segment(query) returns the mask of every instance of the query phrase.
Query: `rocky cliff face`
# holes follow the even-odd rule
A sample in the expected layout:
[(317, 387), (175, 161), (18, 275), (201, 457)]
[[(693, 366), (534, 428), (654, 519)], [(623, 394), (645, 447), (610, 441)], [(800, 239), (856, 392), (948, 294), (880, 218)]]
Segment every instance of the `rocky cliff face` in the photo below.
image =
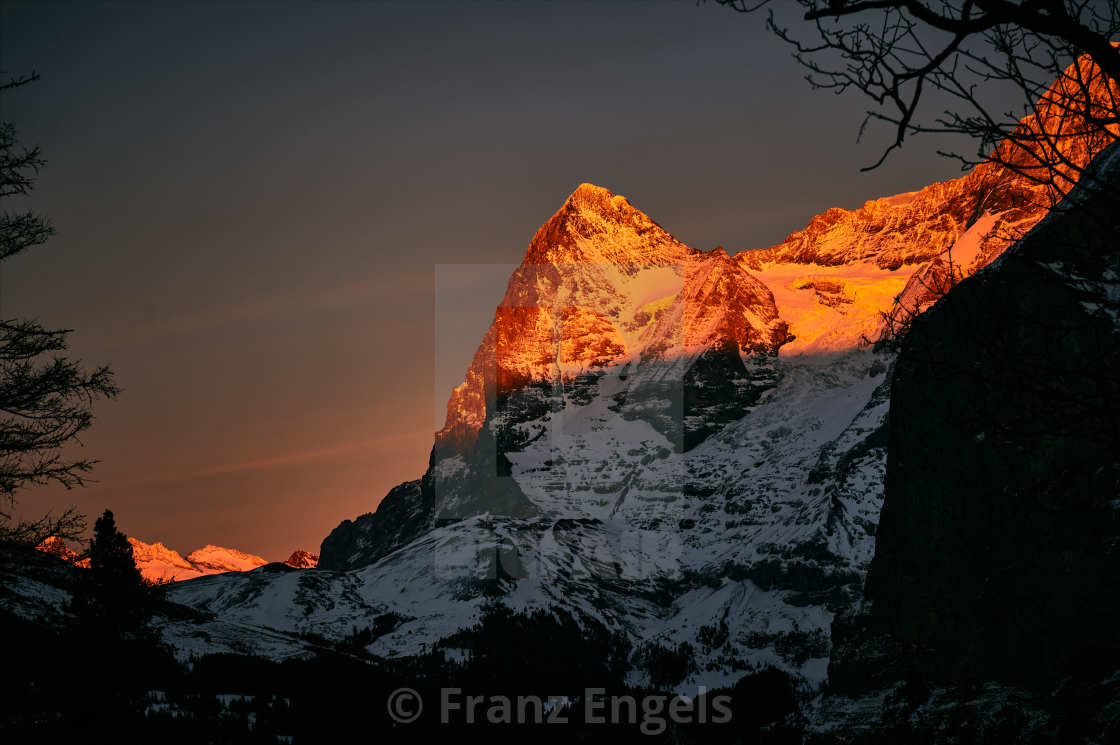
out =
[(376, 513), (367, 513), (352, 520), (345, 520), (322, 541), (318, 569), (339, 570), (354, 569), (369, 564), (369, 557), (381, 557), (406, 544), (426, 530), (432, 506), (424, 500), (420, 479), (399, 485), (391, 490), (380, 503)]
[[(885, 502), (861, 612), (838, 622), (826, 716), (854, 720), (878, 738), (915, 737), (905, 731), (906, 707), (931, 730), (950, 725), (975, 735), (1018, 708), (1021, 720), (1002, 722), (1007, 737), (1062, 731), (1065, 741), (1106, 741), (1120, 732), (1120, 715), (1115, 709), (1120, 667), (1120, 476), (1120, 251), (1120, 150), (1115, 145), (1099, 157), (1090, 176), (1032, 232), (991, 267), (961, 284), (913, 325), (901, 348), (892, 385)], [(909, 693), (895, 702), (898, 721), (860, 716), (860, 705), (904, 683)], [(1066, 691), (1060, 695), (1054, 683), (1064, 679)]]

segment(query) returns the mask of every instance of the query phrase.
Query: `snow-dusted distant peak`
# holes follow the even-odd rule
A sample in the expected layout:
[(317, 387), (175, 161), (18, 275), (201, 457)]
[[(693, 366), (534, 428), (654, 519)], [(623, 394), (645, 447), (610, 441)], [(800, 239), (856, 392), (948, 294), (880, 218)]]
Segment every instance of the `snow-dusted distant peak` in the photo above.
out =
[(217, 573), (249, 571), (267, 563), (263, 558), (232, 549), (210, 545), (190, 553), (187, 557), (157, 541), (150, 544), (129, 536), (135, 562), (145, 580), (160, 584), (175, 581), (183, 581)]
[(153, 582), (181, 581), (201, 576), (205, 573), (186, 559), (176, 551), (167, 547), (161, 541), (150, 544), (129, 536), (128, 540), (132, 548), (134, 560), (144, 579)]
[(262, 557), (245, 553), (237, 550), (212, 545), (208, 545), (192, 552), (186, 557), (188, 561), (204, 573), (214, 573), (232, 571), (248, 571), (269, 563)]

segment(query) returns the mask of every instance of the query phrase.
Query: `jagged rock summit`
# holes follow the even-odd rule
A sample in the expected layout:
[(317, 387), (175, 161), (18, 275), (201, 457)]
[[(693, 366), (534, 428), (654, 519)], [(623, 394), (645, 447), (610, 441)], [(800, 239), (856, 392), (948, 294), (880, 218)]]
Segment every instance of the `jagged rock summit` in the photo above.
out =
[(583, 183), (577, 187), (560, 208), (535, 234), (524, 258), (523, 265), (561, 265), (579, 263), (627, 266), (648, 266), (686, 263), (698, 252), (678, 241), (644, 213), (633, 207), (627, 198), (590, 183)]
[(315, 568), (318, 564), (319, 556), (302, 549), (298, 549), (292, 553), (284, 563), (289, 566), (300, 569), (306, 569)]
[(49, 536), (37, 545), (36, 549), (40, 551), (60, 558), (70, 563), (77, 563), (80, 559), (79, 554), (67, 545), (66, 541), (58, 536)]

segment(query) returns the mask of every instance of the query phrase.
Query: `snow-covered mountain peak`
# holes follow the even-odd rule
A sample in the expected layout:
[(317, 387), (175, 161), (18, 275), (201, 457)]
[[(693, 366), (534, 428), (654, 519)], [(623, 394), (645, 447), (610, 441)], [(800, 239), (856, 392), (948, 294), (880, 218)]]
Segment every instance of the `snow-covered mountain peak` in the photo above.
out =
[(161, 541), (150, 544), (130, 536), (128, 540), (132, 548), (134, 561), (145, 579), (152, 582), (164, 582), (194, 578), (203, 574), (200, 570), (176, 551), (167, 547)]
[(633, 206), (627, 198), (595, 185), (583, 183), (572, 193), (557, 212), (536, 232), (524, 259), (523, 265), (601, 264), (623, 266), (652, 266), (678, 264), (688, 260), (696, 251), (681, 243), (645, 214)]
[(138, 563), (144, 562), (159, 561), (172, 565), (188, 568), (192, 568), (190, 563), (176, 551), (167, 547), (162, 542), (148, 543), (129, 536), (128, 540), (132, 548), (134, 560)]

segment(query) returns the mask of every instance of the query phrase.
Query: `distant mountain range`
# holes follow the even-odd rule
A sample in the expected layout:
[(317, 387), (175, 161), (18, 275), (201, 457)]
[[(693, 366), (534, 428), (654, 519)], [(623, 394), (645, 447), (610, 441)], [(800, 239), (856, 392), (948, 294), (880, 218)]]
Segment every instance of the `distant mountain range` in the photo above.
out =
[[(185, 557), (160, 542), (149, 544), (129, 536), (134, 559), (145, 580), (155, 583), (177, 582), (220, 573), (249, 571), (268, 564), (264, 558), (233, 549), (209, 545), (191, 552)], [(58, 537), (49, 537), (38, 546), (39, 550), (61, 557), (79, 566), (88, 567), (88, 559), (83, 557)], [(318, 562), (318, 556), (301, 549), (296, 551), (283, 563), (298, 569), (314, 568)]]

